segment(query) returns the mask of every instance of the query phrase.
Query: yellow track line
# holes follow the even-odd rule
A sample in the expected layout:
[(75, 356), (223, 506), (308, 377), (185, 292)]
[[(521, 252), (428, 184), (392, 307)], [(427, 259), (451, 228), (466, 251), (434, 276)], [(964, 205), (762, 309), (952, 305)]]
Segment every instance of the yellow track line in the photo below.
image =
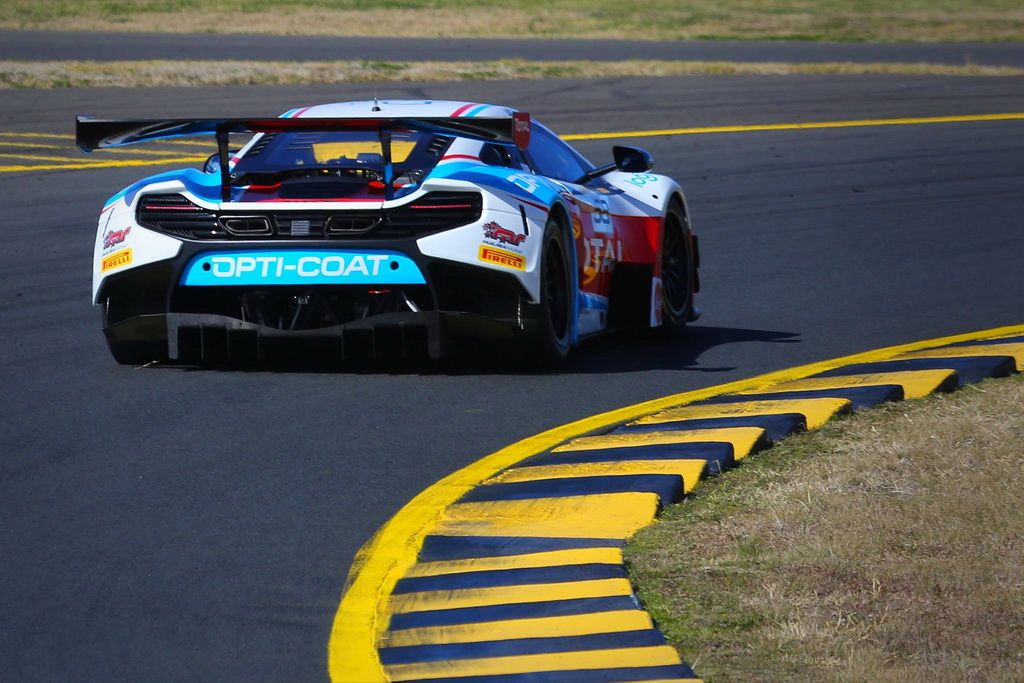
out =
[(75, 151), (74, 146), (34, 143), (22, 142), (0, 141), (0, 146), (9, 147), (40, 149), (47, 149), (58, 150)]
[(683, 128), (617, 132), (573, 134), (561, 136), (565, 140), (591, 140), (638, 137), (689, 135), (745, 132), (817, 129), (904, 125), (1017, 120), (1024, 120), (1024, 111), (1015, 113), (903, 118), (873, 119), (796, 123), (762, 124)]
[[(105, 158), (89, 159), (83, 159), (79, 157), (53, 156), (30, 153), (0, 152), (0, 157), (5, 158), (10, 158), (23, 159), (31, 161), (64, 161), (75, 164), (80, 163), (102, 167), (106, 165), (119, 163), (123, 160)], [(167, 158), (167, 153), (149, 152), (151, 156)], [(159, 158), (152, 160), (157, 163), (164, 161)], [(171, 158), (181, 158), (172, 154)], [(73, 153), (70, 149), (66, 151)]]
[[(31, 161), (65, 161), (71, 163), (75, 163), (79, 161), (74, 158), (63, 156), (55, 156), (31, 154), (20, 153), (0, 152), (0, 157), (5, 158), (25, 159)], [(106, 163), (107, 160), (93, 160), (83, 161), (80, 163), (87, 163), (93, 165)]]
[[(4, 141), (0, 140), (0, 147), (5, 147), (23, 149), (41, 149), (65, 151), (78, 154), (78, 150), (75, 146), (33, 143)], [(182, 153), (178, 150), (147, 150), (125, 149), (117, 148), (119, 149), (113, 149), (95, 150), (99, 152), (111, 154), (151, 156), (173, 156)], [(102, 162), (102, 159), (96, 160)]]
[(47, 133), (27, 132), (6, 132), (0, 131), (0, 137), (13, 137), (36, 138), (72, 139), (73, 140), (76, 136), (68, 134)]
[[(65, 139), (74, 140), (75, 136), (71, 134), (45, 133), (31, 132), (9, 132), (0, 131), (0, 137), (48, 138), (55, 139)], [(186, 146), (200, 146), (209, 147), (209, 144), (199, 140), (194, 141), (180, 140), (161, 140), (154, 143), (159, 144)]]
[(11, 172), (22, 172), (60, 170), (92, 169), (118, 167), (128, 167), (162, 165), (176, 163), (192, 163), (205, 160), (206, 156), (192, 156), (190, 157), (174, 157), (158, 159), (99, 160), (90, 162), (77, 162), (62, 164), (14, 165), (0, 166), (0, 173)]
[(328, 646), (329, 675), (332, 681), (387, 681), (376, 646), (389, 620), (388, 600), (397, 582), (415, 563), (424, 539), (439, 521), (442, 512), (483, 481), (537, 453), (543, 452), (569, 440), (601, 429), (635, 420), (645, 415), (723, 394), (764, 389), (779, 383), (805, 378), (843, 365), (886, 360), (905, 353), (962, 342), (1024, 333), (1024, 325), (1015, 325), (894, 346), (778, 371), (747, 379), (652, 400), (578, 420), (527, 438), (480, 459), (436, 482), (417, 495), (393, 516), (357, 553), (348, 577), (347, 586), (337, 609)]
[[(696, 135), (745, 132), (826, 129), (858, 127), (997, 121), (1024, 120), (1024, 112), (1010, 112), (1012, 113), (925, 117), (873, 119), (795, 123), (763, 124), (683, 128), (572, 134), (562, 136), (563, 140), (574, 141), (663, 136)], [(72, 134), (0, 132), (0, 137), (75, 139)], [(104, 164), (68, 164), (57, 168), (66, 169), (149, 165), (145, 163), (121, 163), (112, 161)], [(55, 168), (40, 166), (0, 166), (0, 172), (12, 172), (30, 169), (41, 170), (55, 170)], [(200, 142), (165, 140), (157, 144), (194, 146), (204, 145)], [(147, 151), (137, 151), (136, 154), (156, 155), (161, 152)], [(197, 161), (203, 159), (195, 158), (188, 161)], [(167, 162), (176, 161), (169, 158)]]

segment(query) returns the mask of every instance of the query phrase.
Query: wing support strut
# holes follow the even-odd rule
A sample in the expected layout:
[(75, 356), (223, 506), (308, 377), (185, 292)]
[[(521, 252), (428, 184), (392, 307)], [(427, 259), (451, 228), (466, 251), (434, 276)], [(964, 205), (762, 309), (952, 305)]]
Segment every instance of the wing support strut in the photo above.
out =
[(218, 151), (221, 197), (222, 202), (228, 202), (231, 198), (231, 190), (230, 186), (231, 178), (231, 174), (229, 166), (229, 132), (227, 126), (219, 125), (216, 128), (215, 135)]
[(378, 135), (382, 153), (383, 162), (385, 193), (385, 202), (394, 198), (394, 189), (393, 185), (394, 179), (391, 144), (392, 139), (391, 130), (388, 126), (382, 125), (379, 129)]

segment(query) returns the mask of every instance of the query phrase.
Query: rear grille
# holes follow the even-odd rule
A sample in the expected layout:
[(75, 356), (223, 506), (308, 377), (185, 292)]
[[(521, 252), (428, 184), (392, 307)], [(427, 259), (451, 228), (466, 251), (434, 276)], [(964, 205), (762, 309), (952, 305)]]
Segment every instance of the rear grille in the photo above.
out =
[(317, 214), (277, 213), (272, 215), (276, 228), (276, 236), (283, 238), (304, 238), (308, 237), (321, 238), (324, 233), (324, 228), (327, 222), (328, 214), (322, 213)]
[(385, 211), (368, 211), (364, 210), (308, 212), (270, 212), (263, 214), (233, 214), (229, 212), (218, 214), (200, 207), (181, 195), (147, 195), (140, 200), (137, 212), (138, 224), (186, 239), (342, 239), (346, 238), (395, 239), (421, 236), (473, 223), (481, 217), (482, 199), (480, 194), (469, 192), (431, 192), (405, 205)]
[(420, 234), (428, 234), (472, 223), (480, 218), (482, 205), (481, 195), (475, 193), (431, 192), (409, 204), (387, 211), (387, 221), (373, 232), (374, 236), (387, 237), (402, 237)]
[(211, 238), (224, 237), (228, 234), (219, 223), (216, 213), (194, 204), (185, 197), (178, 194), (155, 194), (141, 197), (137, 210), (137, 220), (140, 225), (188, 238)]

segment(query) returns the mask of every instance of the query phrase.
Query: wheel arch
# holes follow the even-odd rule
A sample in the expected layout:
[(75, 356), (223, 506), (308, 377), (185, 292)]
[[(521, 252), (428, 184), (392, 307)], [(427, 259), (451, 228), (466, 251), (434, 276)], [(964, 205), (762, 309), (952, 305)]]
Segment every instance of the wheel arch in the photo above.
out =
[[(669, 211), (678, 210), (681, 216), (683, 233), (686, 239), (688, 250), (688, 260), (691, 273), (690, 278), (690, 308), (686, 322), (695, 320), (699, 313), (693, 314), (697, 310), (695, 296), (700, 290), (700, 279), (699, 275), (700, 257), (698, 239), (692, 228), (691, 218), (685, 196), (679, 186), (675, 185), (666, 202), (665, 211), (666, 219)], [(651, 307), (653, 327), (654, 315), (655, 297), (652, 296)], [(662, 230), (666, 228), (667, 222), (662, 224)]]
[(670, 207), (674, 205), (678, 206), (682, 212), (688, 224), (690, 215), (688, 205), (683, 191), (678, 186), (673, 189), (669, 195), (663, 211), (667, 212)]
[(670, 195), (666, 207), (666, 211), (673, 205), (678, 206), (682, 212), (685, 226), (690, 239), (691, 255), (693, 262), (693, 294), (700, 292), (700, 277), (699, 273), (700, 265), (700, 258), (699, 241), (697, 236), (693, 230), (690, 213), (686, 199), (681, 189), (677, 186)]

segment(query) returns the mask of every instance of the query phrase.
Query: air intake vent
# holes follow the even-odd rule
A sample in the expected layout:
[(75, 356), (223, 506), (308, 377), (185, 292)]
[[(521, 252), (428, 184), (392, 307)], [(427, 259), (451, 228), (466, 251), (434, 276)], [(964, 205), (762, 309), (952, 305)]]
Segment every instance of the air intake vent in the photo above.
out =
[(274, 138), (276, 134), (274, 133), (264, 133), (262, 137), (255, 143), (251, 149), (247, 151), (245, 158), (257, 156), (264, 151), (264, 150)]
[(453, 138), (439, 136), (435, 136), (426, 148), (426, 153), (435, 157), (440, 158), (452, 143)]
[(183, 196), (178, 194), (145, 195), (140, 199), (137, 210), (137, 220), (140, 225), (185, 237), (206, 238), (226, 235), (225, 232), (219, 224), (215, 213), (193, 203)]

